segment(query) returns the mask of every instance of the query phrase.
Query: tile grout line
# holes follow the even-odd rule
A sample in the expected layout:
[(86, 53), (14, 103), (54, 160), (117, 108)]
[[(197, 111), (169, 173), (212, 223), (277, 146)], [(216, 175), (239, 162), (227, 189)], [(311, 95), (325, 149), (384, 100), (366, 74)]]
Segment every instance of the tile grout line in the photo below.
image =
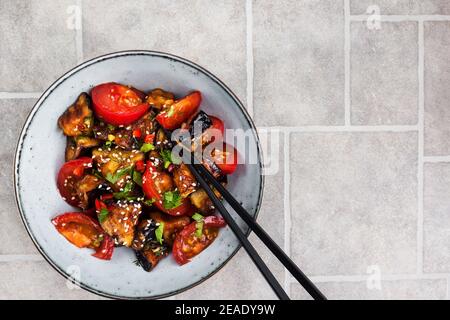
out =
[[(450, 21), (450, 15), (379, 15), (381, 21), (393, 22), (414, 21)], [(350, 15), (350, 20), (353, 21), (366, 21), (369, 16), (370, 18), (370, 15), (363, 14), (361, 15)]]
[(253, 13), (252, 0), (246, 0), (246, 6), (245, 4), (246, 14), (246, 62), (247, 90), (247, 111), (253, 119), (254, 110), (253, 109), (253, 90), (254, 68), (253, 45)]
[(423, 161), (427, 163), (446, 163), (450, 162), (450, 155), (446, 155), (448, 156), (424, 156)]
[(350, 55), (351, 51), (350, 44), (351, 35), (350, 26), (350, 7), (349, 0), (344, 0), (344, 72), (345, 76), (344, 87), (344, 107), (345, 125), (350, 127), (351, 123), (351, 113), (350, 90)]
[[(450, 274), (442, 273), (437, 273), (433, 274), (420, 274), (422, 275), (414, 274), (401, 274), (381, 275), (381, 281), (391, 281), (414, 280), (424, 280), (449, 279)], [(310, 276), (311, 281), (316, 283), (333, 282), (361, 282), (366, 281), (371, 275), (331, 275), (327, 276)], [(295, 279), (291, 278), (291, 283), (296, 283)]]
[[(284, 174), (283, 179), (284, 187), (283, 185), (284, 193), (283, 203), (284, 209), (284, 250), (287, 255), (291, 258), (291, 248), (290, 244), (291, 236), (291, 221), (290, 198), (290, 160), (290, 133), (283, 133), (284, 137), (282, 138), (284, 139), (283, 166)], [(286, 291), (289, 296), (290, 294), (291, 275), (285, 267), (284, 270), (284, 286)]]
[(369, 126), (349, 126), (342, 125), (338, 126), (309, 126), (285, 127), (281, 126), (263, 127), (258, 128), (266, 128), (270, 130), (278, 130), (282, 132), (292, 133), (305, 132), (315, 132), (319, 133), (334, 132), (406, 132), (417, 131), (419, 130), (417, 125), (391, 125)]
[(78, 64), (82, 63), (84, 59), (83, 55), (83, 19), (82, 14), (83, 16), (82, 4), (82, 0), (77, 0), (76, 3), (77, 7), (79, 8), (80, 20), (79, 28), (76, 28), (76, 52), (77, 60)]
[(424, 237), (423, 232), (423, 224), (424, 220), (423, 211), (424, 185), (424, 25), (423, 21), (418, 21), (418, 73), (419, 91), (418, 96), (419, 100), (418, 107), (418, 173), (417, 177), (418, 181), (418, 191), (417, 238), (417, 272), (420, 276), (423, 272), (423, 247), (424, 249), (423, 241)]

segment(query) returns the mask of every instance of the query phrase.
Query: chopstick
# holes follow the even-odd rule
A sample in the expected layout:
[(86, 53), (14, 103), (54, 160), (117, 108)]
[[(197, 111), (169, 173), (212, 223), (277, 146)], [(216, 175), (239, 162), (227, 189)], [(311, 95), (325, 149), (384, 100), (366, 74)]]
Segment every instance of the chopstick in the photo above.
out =
[[(228, 191), (213, 176), (202, 164), (194, 164), (191, 170), (196, 177), (198, 174), (202, 174), (219, 192), (235, 211), (278, 259), (294, 277), (315, 300), (326, 300), (326, 298), (320, 291), (311, 281), (287, 255), (273, 240), (266, 232)], [(205, 185), (199, 181), (202, 186), (208, 194), (209, 195), (208, 191), (205, 189), (210, 189), (208, 184)], [(222, 213), (221, 208), (217, 209)], [(215, 196), (214, 192), (211, 193)]]
[[(195, 156), (195, 153), (190, 150), (179, 141), (172, 140), (182, 147), (183, 150), (191, 154), (191, 163), (185, 163), (207, 194), (211, 200), (240, 242), (275, 293), (280, 300), (290, 300), (286, 293), (252, 245), (224, 206), (222, 202), (216, 195), (209, 185), (208, 180), (244, 221), (249, 227), (261, 240), (267, 247), (303, 287), (315, 300), (328, 300), (325, 296), (273, 240), (265, 231), (242, 206), (212, 175)], [(166, 135), (169, 136), (167, 130), (163, 129)], [(201, 176), (204, 175), (207, 181)]]
[(197, 170), (192, 164), (185, 163), (205, 191), (228, 225), (237, 237), (248, 254), (276, 294), (280, 300), (290, 300), (289, 297), (257, 252), (246, 236), (239, 227), (230, 214), (226, 209), (221, 201), (217, 197), (214, 192), (209, 186), (208, 184)]

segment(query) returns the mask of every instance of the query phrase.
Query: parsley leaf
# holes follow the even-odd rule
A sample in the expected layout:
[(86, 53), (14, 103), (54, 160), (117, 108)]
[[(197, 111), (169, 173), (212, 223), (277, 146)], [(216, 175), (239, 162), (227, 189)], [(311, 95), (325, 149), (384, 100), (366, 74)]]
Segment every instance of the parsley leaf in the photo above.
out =
[(182, 201), (182, 199), (180, 193), (177, 191), (167, 191), (169, 192), (165, 192), (163, 196), (163, 205), (165, 209), (172, 209), (177, 207), (181, 205)]
[(102, 223), (106, 220), (109, 214), (109, 210), (106, 208), (101, 208), (101, 209), (98, 216), (99, 222)]
[(204, 217), (200, 214), (199, 213), (195, 213), (191, 218), (196, 221), (198, 222), (203, 221)]
[(157, 240), (161, 245), (163, 241), (164, 224), (163, 222), (160, 222), (158, 227), (155, 231), (156, 240)]
[(107, 174), (105, 178), (105, 179), (111, 183), (115, 184), (118, 180), (119, 181), (122, 176), (127, 174), (131, 172), (132, 167), (130, 166), (128, 167), (117, 170), (114, 174), (108, 173)]
[(204, 217), (200, 214), (199, 213), (195, 213), (192, 217), (192, 219), (196, 221), (196, 229), (195, 236), (199, 238), (202, 236), (203, 232), (204, 221)]
[(201, 238), (203, 234), (203, 230), (204, 222), (202, 221), (196, 223), (196, 229), (195, 236), (199, 238)]
[(155, 149), (154, 145), (150, 143), (145, 143), (141, 146), (140, 151), (145, 153), (151, 151)]
[(148, 199), (142, 202), (146, 205), (149, 206), (151, 206), (155, 201), (155, 199), (151, 198), (152, 199)]
[(167, 113), (167, 117), (171, 117), (173, 116), (175, 111), (173, 105), (171, 105)]
[(132, 176), (133, 181), (138, 185), (142, 187), (142, 174), (139, 172), (134, 170)]
[(116, 199), (126, 199), (130, 198), (130, 192), (131, 192), (133, 187), (133, 183), (130, 181), (128, 181), (123, 189), (123, 191), (118, 192), (114, 192), (113, 195)]
[(167, 169), (171, 163), (175, 164), (179, 164), (181, 163), (181, 159), (178, 157), (173, 157), (172, 155), (172, 151), (170, 150), (162, 150), (160, 153), (161, 156), (164, 162), (164, 168), (166, 168)]

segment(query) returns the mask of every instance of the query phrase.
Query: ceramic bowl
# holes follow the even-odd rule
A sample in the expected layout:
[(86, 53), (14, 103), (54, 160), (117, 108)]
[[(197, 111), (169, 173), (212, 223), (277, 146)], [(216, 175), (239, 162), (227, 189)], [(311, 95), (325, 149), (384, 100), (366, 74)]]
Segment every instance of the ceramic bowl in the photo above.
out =
[[(45, 259), (62, 275), (77, 282), (84, 289), (109, 298), (142, 299), (167, 297), (197, 285), (219, 270), (240, 248), (239, 242), (228, 227), (224, 228), (212, 245), (184, 266), (178, 266), (171, 256), (165, 259), (150, 273), (132, 263), (135, 259), (134, 253), (129, 248), (116, 248), (112, 260), (104, 261), (91, 257), (91, 249), (78, 249), (63, 238), (49, 221), (58, 214), (75, 210), (63, 201), (56, 187), (56, 175), (64, 160), (65, 138), (57, 126), (57, 119), (82, 91), (88, 91), (97, 84), (113, 81), (131, 85), (143, 91), (158, 87), (174, 92), (176, 96), (183, 96), (194, 89), (202, 91), (203, 101), (200, 109), (222, 118), (227, 128), (249, 130), (249, 145), (257, 151), (256, 163), (241, 165), (229, 179), (228, 189), (241, 202), (248, 212), (256, 217), (262, 199), (263, 185), (259, 142), (254, 125), (242, 104), (226, 85), (205, 69), (185, 59), (164, 53), (148, 51), (127, 51), (105, 55), (86, 62), (69, 71), (48, 88), (36, 103), (25, 124), (19, 139), (15, 159), (15, 193), (21, 217), (32, 240)], [(249, 231), (240, 219), (236, 219), (244, 230)]]

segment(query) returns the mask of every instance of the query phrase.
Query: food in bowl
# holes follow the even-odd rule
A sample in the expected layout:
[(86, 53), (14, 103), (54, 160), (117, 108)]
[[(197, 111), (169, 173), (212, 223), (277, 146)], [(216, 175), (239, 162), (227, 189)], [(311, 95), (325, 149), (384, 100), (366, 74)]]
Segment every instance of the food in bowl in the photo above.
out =
[(221, 183), (226, 184), (227, 176), (235, 171), (237, 166), (237, 150), (223, 142), (224, 123), (218, 118), (199, 110), (202, 98), (200, 91), (195, 91), (180, 99), (176, 99), (174, 94), (156, 88), (146, 94), (132, 87), (110, 82), (97, 85), (88, 93), (82, 92), (76, 100), (58, 119), (58, 125), (67, 139), (64, 163), (57, 176), (57, 187), (62, 197), (66, 202), (81, 211), (64, 213), (53, 218), (52, 222), (60, 234), (77, 247), (94, 249), (93, 257), (108, 260), (112, 258), (115, 246), (123, 246), (135, 251), (137, 263), (150, 272), (161, 259), (171, 254), (177, 263), (183, 266), (212, 243), (225, 223), (221, 217), (214, 215), (215, 209), (207, 194), (197, 183), (181, 155), (172, 151), (175, 144), (170, 135), (174, 130), (178, 130), (189, 138), (182, 141), (185, 146), (188, 139), (189, 151), (207, 151), (207, 157), (201, 158), (204, 165)]

